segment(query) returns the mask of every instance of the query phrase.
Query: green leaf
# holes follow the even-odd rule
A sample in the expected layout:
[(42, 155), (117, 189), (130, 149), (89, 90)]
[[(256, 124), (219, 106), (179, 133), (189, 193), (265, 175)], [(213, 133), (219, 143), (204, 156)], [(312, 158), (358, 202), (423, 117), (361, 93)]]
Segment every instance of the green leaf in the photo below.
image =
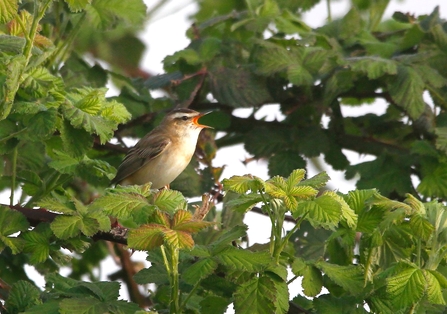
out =
[(372, 233), (380, 224), (383, 221), (385, 213), (385, 210), (378, 207), (373, 207), (369, 210), (365, 210), (360, 213), (359, 214), (357, 226), (357, 231), (362, 232), (368, 233)]
[(87, 236), (90, 237), (97, 233), (99, 231), (100, 227), (99, 223), (96, 219), (86, 216), (88, 217), (82, 217), (82, 218), (79, 222), (79, 228), (82, 233)]
[(164, 232), (169, 229), (158, 224), (149, 224), (141, 226), (137, 229), (133, 229), (129, 230), (128, 241), (128, 246), (133, 249), (138, 250), (143, 250), (148, 251), (160, 246), (164, 243)]
[(273, 278), (274, 288), (276, 296), (274, 302), (276, 310), (276, 314), (287, 313), (289, 309), (289, 291), (288, 286), (285, 280), (279, 280), (275, 278)]
[(341, 205), (339, 202), (329, 195), (323, 195), (313, 200), (304, 201), (299, 203), (296, 209), (292, 210), (293, 217), (297, 218), (306, 215), (305, 219), (309, 221), (314, 227), (321, 226), (327, 228), (333, 228), (337, 225), (340, 220), (341, 213)]
[(62, 239), (66, 239), (71, 238), (77, 236), (80, 232), (80, 228), (82, 224), (82, 218), (77, 215), (73, 216), (60, 216), (56, 217), (54, 221), (50, 224), (51, 229), (58, 238)]
[[(426, 294), (428, 299), (430, 303), (434, 304), (438, 304), (445, 305), (446, 303), (443, 294), (443, 288), (445, 288), (446, 278), (438, 272), (424, 269), (422, 271), (425, 277), (427, 286)], [(437, 279), (441, 279), (441, 283), (439, 280)]]
[(169, 284), (169, 277), (166, 271), (166, 269), (162, 261), (155, 263), (151, 261), (151, 266), (148, 268), (144, 268), (134, 275), (134, 279), (136, 283), (143, 285), (143, 284), (154, 283), (160, 285)]
[[(116, 127), (116, 123), (99, 116), (93, 116), (74, 106), (66, 104), (62, 106), (62, 112), (64, 116), (70, 123), (73, 127), (77, 128), (81, 128), (85, 130), (91, 134), (97, 134), (100, 138), (101, 145), (113, 137), (113, 132)], [(78, 94), (73, 94), (76, 96)]]
[(342, 197), (334, 192), (330, 191), (325, 191), (324, 194), (330, 196), (340, 203), (341, 206), (342, 220), (346, 222), (349, 228), (354, 229), (356, 229), (358, 217), (356, 213), (354, 211)]
[(0, 44), (2, 43), (7, 45), (13, 41), (13, 44), (17, 44), (18, 47), (22, 47), (17, 52), (18, 55), (1, 60), (5, 67), (6, 76), (4, 80), (4, 84), (0, 92), (1, 99), (0, 100), (0, 120), (5, 119), (9, 114), (12, 108), (15, 93), (20, 81), (23, 68), (25, 67), (26, 61), (25, 57), (21, 54), (24, 43), (23, 39), (15, 40), (16, 38), (9, 36), (6, 37), (0, 36)]
[(4, 236), (8, 236), (20, 231), (24, 231), (28, 229), (29, 224), (24, 215), (17, 211), (9, 209), (9, 208), (4, 206), (0, 206), (0, 234)]
[(125, 2), (118, 0), (94, 0), (91, 5), (85, 7), (87, 15), (87, 18), (90, 22), (93, 28), (102, 30), (109, 29), (115, 26), (119, 21), (128, 25), (140, 26), (144, 21), (147, 8), (143, 1), (139, 0), (130, 0)]
[[(24, 80), (18, 93), (26, 99), (41, 98), (46, 97), (50, 93), (57, 93), (64, 94), (64, 85), (63, 80), (59, 77), (53, 75), (47, 68), (43, 67), (36, 67), (31, 69), (29, 72), (24, 75)], [(60, 101), (58, 104), (62, 103)]]
[[(264, 79), (255, 75), (246, 69), (241, 67), (236, 69), (222, 67), (215, 70), (211, 70), (209, 73), (211, 85), (211, 90), (213, 95), (219, 102), (224, 103), (236, 108), (258, 106), (267, 102), (270, 101), (271, 97), (266, 86), (266, 83)], [(226, 78), (231, 78), (230, 80)]]
[(171, 223), (171, 227), (173, 230), (186, 232), (187, 233), (196, 233), (205, 228), (213, 224), (213, 222), (204, 221), (200, 220), (192, 220), (192, 213), (186, 210), (179, 210), (175, 213)]
[(25, 217), (20, 213), (3, 206), (0, 206), (0, 251), (2, 251), (5, 246), (9, 247), (15, 255), (21, 251), (24, 244), (22, 239), (14, 237), (8, 237), (16, 232), (28, 230), (29, 224)]
[(398, 68), (397, 77), (390, 80), (388, 84), (388, 89), (392, 99), (396, 102), (396, 104), (405, 110), (412, 119), (416, 119), (425, 111), (425, 103), (422, 97), (425, 85), (420, 75), (412, 68), (407, 66), (399, 65)]
[(83, 298), (69, 298), (63, 299), (60, 303), (60, 312), (68, 314), (78, 314), (101, 313), (137, 313), (140, 309), (137, 304), (119, 300), (109, 301), (104, 301), (89, 297)]
[(383, 58), (372, 56), (365, 57), (359, 57), (347, 59), (352, 71), (361, 72), (367, 75), (368, 78), (372, 80), (377, 79), (387, 74), (390, 75), (395, 75), (398, 73), (397, 70), (398, 69), (397, 62)]
[(191, 235), (191, 233), (187, 232), (169, 229), (168, 229), (164, 231), (164, 235), (165, 243), (173, 248), (184, 249), (191, 249), (194, 245), (194, 241)]
[(52, 234), (48, 224), (40, 224), (32, 231), (30, 231), (23, 234), (23, 238), (25, 241), (23, 249), (24, 253), (30, 253), (29, 263), (34, 264), (42, 263), (46, 261), (49, 255), (50, 251), (50, 238)]
[(55, 109), (50, 109), (46, 111), (39, 112), (31, 117), (26, 124), (27, 132), (19, 136), (32, 141), (41, 141), (46, 138), (52, 135), (56, 130), (57, 123), (58, 119), (57, 112)]
[(114, 100), (112, 100), (102, 104), (102, 108), (100, 112), (100, 115), (108, 120), (115, 121), (113, 122), (120, 123), (124, 123), (130, 120), (132, 116), (129, 112), (124, 105)]
[(219, 237), (219, 238), (212, 243), (212, 245), (213, 251), (218, 252), (228, 245), (229, 244), (241, 238), (246, 236), (247, 232), (247, 226), (236, 225), (230, 229), (229, 228), (223, 231), (223, 232)]
[(5, 0), (0, 3), (0, 23), (4, 24), (8, 22), (13, 19), (16, 15), (18, 10), (18, 2), (15, 0)]
[(314, 297), (318, 295), (321, 291), (323, 284), (323, 280), (322, 275), (320, 270), (314, 266), (308, 265), (304, 268), (304, 269), (300, 271), (300, 273), (303, 277), (302, 284), (304, 294), (309, 297)]
[(364, 281), (363, 272), (360, 266), (349, 265), (347, 266), (343, 266), (332, 264), (325, 262), (319, 261), (314, 265), (319, 268), (333, 281), (347, 291), (354, 295), (357, 295), (362, 293), (364, 285)]
[(427, 241), (429, 239), (433, 232), (435, 228), (433, 226), (425, 217), (421, 215), (416, 213), (417, 214), (412, 215), (409, 222), (410, 227), (415, 236)]
[(200, 303), (200, 313), (225, 313), (230, 302), (226, 299), (221, 297), (211, 295), (204, 298)]
[(95, 209), (102, 210), (106, 214), (115, 217), (119, 219), (126, 219), (132, 216), (136, 212), (140, 211), (143, 207), (150, 208), (152, 212), (153, 209), (145, 196), (140, 194), (134, 193), (109, 193), (97, 199), (89, 206)]
[(231, 178), (222, 180), (222, 183), (225, 189), (231, 191), (241, 194), (243, 194), (249, 191), (256, 192), (264, 188), (265, 182), (258, 177), (250, 175), (245, 175), (243, 176), (232, 176)]
[[(85, 88), (81, 89), (77, 89), (76, 91), (78, 94), (75, 99), (80, 99), (74, 103), (74, 106), (78, 108), (84, 112), (90, 115), (96, 115), (100, 111), (102, 107), (102, 103), (105, 98), (106, 90), (105, 88), (96, 89), (90, 88)], [(73, 93), (72, 96), (73, 98)], [(78, 96), (83, 96), (81, 97)]]
[(255, 193), (257, 194), (252, 193), (254, 194), (246, 194), (240, 195), (236, 198), (230, 200), (225, 203), (225, 206), (230, 209), (236, 211), (236, 212), (245, 213), (252, 209), (255, 205), (259, 203), (263, 200), (260, 194)]
[(306, 168), (306, 162), (303, 157), (298, 154), (298, 152), (288, 151), (279, 151), (269, 158), (268, 163), (268, 172), (269, 176), (273, 176), (278, 175), (285, 176), (289, 174), (293, 170), (299, 168)]
[(292, 173), (287, 180), (279, 176), (275, 176), (267, 181), (265, 187), (265, 192), (271, 196), (279, 199), (283, 200), (286, 206), (290, 210), (295, 210), (298, 204), (298, 199), (308, 199), (313, 197), (319, 192), (310, 186), (300, 185), (298, 184), (304, 176), (305, 170), (299, 169), (292, 172)]
[(65, 0), (65, 1), (68, 5), (70, 9), (70, 11), (75, 12), (75, 13), (78, 12), (82, 11), (87, 5), (91, 3), (92, 0)]
[(65, 119), (61, 126), (60, 131), (64, 149), (70, 156), (76, 159), (84, 155), (93, 145), (93, 139), (91, 135), (86, 131), (81, 129), (76, 129), (67, 121)]
[(443, 151), (445, 153), (447, 153), (447, 127), (439, 127), (435, 128), (435, 133), (437, 137), (436, 140), (436, 148)]
[(195, 50), (186, 48), (188, 49), (181, 50), (176, 52), (172, 55), (166, 57), (163, 61), (165, 67), (169, 67), (170, 65), (174, 64), (180, 60), (181, 59), (192, 65), (201, 64), (202, 60), (199, 55)]
[(8, 311), (8, 313), (14, 313), (25, 312), (29, 308), (35, 305), (41, 304), (40, 294), (41, 294), (40, 290), (28, 281), (21, 280), (14, 283), (14, 284), (9, 292), (9, 296), (5, 304)]
[(277, 153), (282, 151), (284, 148), (289, 146), (291, 140), (289, 131), (285, 129), (281, 129), (262, 127), (255, 127), (246, 134), (244, 140), (245, 143), (244, 146), (247, 151), (248, 152), (258, 157), (270, 157)]
[(211, 274), (217, 269), (218, 265), (212, 258), (206, 258), (194, 263), (193, 265), (186, 269), (182, 275), (182, 279), (187, 283), (191, 285), (194, 285)]
[(419, 301), (422, 297), (424, 293), (426, 284), (424, 275), (423, 271), (417, 268), (411, 267), (407, 267), (400, 271), (395, 275), (387, 279), (387, 291), (393, 300), (397, 308), (403, 308), (411, 305)]
[(254, 313), (263, 314), (267, 314), (276, 313), (275, 303), (276, 293), (275, 289), (273, 289), (274, 285), (273, 280), (265, 276), (255, 277), (239, 286), (235, 294), (235, 302), (234, 300), (235, 311), (239, 314), (250, 314)]
[(160, 210), (171, 214), (175, 213), (179, 208), (184, 208), (186, 201), (183, 195), (178, 191), (166, 189), (163, 189), (152, 195), (152, 201), (153, 205), (157, 206)]
[(55, 150), (53, 150), (54, 156), (53, 160), (48, 164), (50, 167), (64, 174), (74, 174), (76, 168), (80, 162), (80, 159), (78, 158), (73, 157), (61, 151)]
[(76, 214), (76, 210), (72, 203), (68, 203), (68, 204), (65, 202), (52, 197), (46, 197), (37, 202), (38, 206), (49, 210), (70, 215)]
[(435, 197), (447, 197), (447, 163), (432, 162), (428, 161), (422, 163), (422, 179), (420, 183), (417, 187), (417, 191), (422, 194), (426, 196)]
[(238, 249), (232, 247), (228, 247), (225, 250), (218, 252), (215, 256), (220, 264), (222, 264), (227, 267), (234, 270), (241, 270), (251, 272), (257, 272), (268, 265), (271, 261), (271, 256), (266, 252), (251, 252), (246, 250)]
[(327, 182), (331, 179), (330, 178), (326, 172), (324, 171), (322, 172), (321, 172), (312, 177), (313, 178), (306, 179), (300, 182), (299, 185), (304, 185), (313, 187), (315, 189), (320, 189), (326, 186)]
[(220, 39), (213, 37), (207, 37), (203, 39), (199, 48), (199, 54), (203, 62), (211, 61), (220, 51), (222, 42)]

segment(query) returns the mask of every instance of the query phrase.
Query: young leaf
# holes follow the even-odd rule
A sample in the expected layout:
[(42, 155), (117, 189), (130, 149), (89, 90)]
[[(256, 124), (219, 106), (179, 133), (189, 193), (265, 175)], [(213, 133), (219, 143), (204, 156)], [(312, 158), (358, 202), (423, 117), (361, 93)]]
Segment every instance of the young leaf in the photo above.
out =
[(174, 230), (181, 231), (189, 233), (196, 233), (205, 228), (213, 224), (212, 222), (203, 221), (199, 220), (192, 220), (192, 213), (186, 210), (178, 210), (174, 215), (171, 224), (171, 228)]
[(35, 264), (42, 263), (46, 261), (50, 253), (50, 238), (52, 234), (48, 224), (40, 224), (32, 231), (30, 231), (23, 234), (23, 238), (25, 241), (23, 251), (30, 254), (30, 258), (29, 260), (31, 264)]
[(148, 251), (160, 246), (164, 243), (164, 233), (167, 229), (167, 228), (157, 224), (148, 224), (139, 227), (138, 229), (130, 229), (128, 237), (128, 246), (133, 249), (138, 250), (143, 250)]
[(17, 13), (18, 9), (18, 2), (13, 0), (7, 0), (2, 2), (0, 5), (0, 23), (4, 24), (12, 20)]
[(330, 178), (326, 172), (324, 171), (322, 172), (321, 172), (311, 178), (306, 179), (300, 182), (298, 185), (302, 185), (314, 187), (312, 188), (316, 189), (320, 189), (324, 187), (330, 179)]
[(60, 216), (56, 217), (54, 221), (51, 224), (51, 229), (58, 238), (62, 239), (66, 239), (71, 238), (76, 236), (80, 233), (80, 229), (82, 218), (77, 215), (72, 216)]
[(327, 228), (332, 228), (336, 226), (340, 220), (341, 212), (341, 204), (331, 196), (326, 194), (319, 197), (314, 200), (311, 200), (300, 202), (296, 208), (292, 212), (293, 217), (298, 218), (298, 217), (306, 215), (306, 219), (314, 226), (321, 226)]
[(349, 265), (347, 266), (342, 266), (325, 262), (319, 261), (314, 265), (319, 268), (333, 281), (347, 291), (354, 295), (361, 294), (363, 290), (364, 284), (363, 272), (360, 266)]
[(244, 194), (250, 190), (253, 192), (257, 192), (264, 188), (264, 184), (265, 184), (263, 180), (255, 176), (249, 175), (243, 176), (234, 176), (228, 179), (223, 179), (222, 183), (225, 189), (241, 194)]
[(356, 229), (358, 217), (356, 213), (350, 207), (344, 199), (339, 195), (334, 192), (330, 191), (325, 191), (324, 193), (325, 195), (329, 195), (339, 202), (341, 206), (341, 211), (343, 220), (346, 222), (349, 228)]
[(194, 241), (190, 233), (181, 231), (177, 231), (170, 229), (168, 229), (164, 231), (164, 233), (165, 243), (170, 246), (174, 248), (185, 249), (191, 249), (194, 245)]
[(389, 295), (394, 301), (394, 303), (398, 309), (404, 308), (417, 302), (421, 299), (424, 293), (426, 285), (426, 280), (424, 276), (423, 271), (417, 268), (413, 267), (408, 267), (402, 270), (401, 270), (395, 275), (387, 279), (387, 291)]
[[(443, 275), (438, 272), (424, 269), (422, 270), (426, 280), (427, 285), (427, 289), (426, 294), (428, 299), (430, 303), (434, 304), (438, 304), (445, 305), (446, 303), (443, 294), (443, 288), (445, 288), (446, 279)], [(437, 280), (441, 278), (441, 282)]]
[(417, 213), (413, 214), (410, 218), (409, 224), (415, 236), (419, 237), (422, 239), (427, 241), (430, 237), (435, 229), (433, 225), (423, 216)]
[(152, 201), (153, 205), (157, 206), (160, 210), (171, 214), (175, 213), (179, 208), (184, 208), (186, 201), (183, 195), (178, 191), (173, 190), (163, 189), (154, 194), (153, 193)]
[(286, 206), (290, 210), (295, 210), (298, 205), (298, 199), (308, 199), (313, 197), (319, 192), (310, 186), (298, 185), (301, 179), (299, 178), (305, 174), (301, 172), (297, 171), (292, 173), (291, 177), (285, 179), (279, 176), (275, 176), (267, 181), (265, 187), (265, 192), (275, 198), (283, 200)]
[(70, 203), (62, 201), (52, 197), (46, 197), (37, 202), (37, 205), (43, 208), (51, 210), (51, 211), (72, 215), (76, 213), (76, 208), (75, 208), (73, 203)]
[(133, 193), (109, 193), (95, 200), (90, 206), (91, 208), (101, 210), (108, 215), (115, 217), (119, 219), (126, 219), (132, 216), (133, 213), (140, 210), (144, 207), (150, 207), (150, 203), (144, 195)]

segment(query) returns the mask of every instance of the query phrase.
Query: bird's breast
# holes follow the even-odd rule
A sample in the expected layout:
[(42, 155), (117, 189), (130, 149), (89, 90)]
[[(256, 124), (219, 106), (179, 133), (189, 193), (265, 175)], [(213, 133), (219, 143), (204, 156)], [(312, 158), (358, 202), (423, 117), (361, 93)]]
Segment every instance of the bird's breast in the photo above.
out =
[(160, 155), (148, 162), (137, 172), (132, 175), (129, 179), (132, 180), (133, 184), (144, 184), (148, 182), (152, 182), (152, 188), (158, 189), (171, 183), (187, 166), (191, 160), (195, 150), (197, 142), (197, 137), (189, 136), (184, 136), (181, 138), (173, 139), (171, 144)]

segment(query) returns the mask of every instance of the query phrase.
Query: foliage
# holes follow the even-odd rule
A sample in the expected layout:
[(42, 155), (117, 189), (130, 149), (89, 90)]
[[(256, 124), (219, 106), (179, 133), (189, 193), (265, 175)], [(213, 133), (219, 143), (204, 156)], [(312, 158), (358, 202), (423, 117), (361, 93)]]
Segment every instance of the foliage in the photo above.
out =
[[(447, 197), (447, 102), (447, 28), (436, 7), (430, 15), (417, 17), (397, 11), (389, 21), (382, 18), (389, 1), (354, 1), (345, 16), (314, 29), (304, 23), (301, 15), (320, 1), (266, 0), (199, 0), (194, 24), (187, 32), (191, 44), (164, 59), (165, 74), (153, 75), (138, 68), (145, 45), (137, 38), (147, 15), (143, 0), (5, 0), (0, 5), (0, 153), (2, 157), (0, 189), (9, 192), (10, 204), (0, 204), (0, 291), (2, 313), (133, 313), (146, 310), (175, 313), (224, 313), (232, 302), (237, 313), (444, 313), (447, 282), (447, 209), (444, 201)], [(173, 189), (153, 190), (149, 186), (108, 187), (126, 150), (122, 137), (140, 138), (156, 125), (163, 113), (177, 105), (214, 112), (202, 119), (225, 135), (215, 140), (212, 130), (201, 133), (194, 160), (172, 185)], [(254, 158), (267, 160), (270, 177), (267, 181), (252, 175), (241, 175), (221, 180), (222, 169), (213, 167), (213, 159), (220, 148), (241, 143)], [(346, 178), (358, 178), (356, 190), (343, 194), (328, 188), (329, 176), (323, 171), (312, 177), (305, 177), (308, 164), (318, 164), (318, 156), (334, 169), (345, 171)], [(271, 223), (269, 243), (249, 244), (243, 217), (250, 210), (267, 216)], [(379, 98), (387, 104), (384, 114), (368, 113), (356, 117), (346, 116), (346, 107), (372, 106)], [(103, 260), (113, 255), (123, 269), (105, 280), (98, 275)], [(269, 104), (278, 104), (282, 118), (270, 122), (255, 114)], [(45, 288), (37, 287), (25, 270), (28, 263), (45, 277)], [(132, 261), (127, 248), (147, 252), (148, 268)], [(351, 165), (345, 150), (376, 157), (370, 161)], [(289, 285), (300, 277), (304, 294), (290, 296)], [(117, 278), (127, 285), (130, 302), (121, 299)], [(196, 205), (186, 198), (202, 195), (205, 191), (213, 194), (211, 202), (206, 196)], [(237, 108), (252, 108), (252, 114), (247, 119), (237, 116)], [(108, 96), (108, 83), (116, 85), (118, 96)], [(66, 265), (72, 272), (64, 277), (57, 273)], [(112, 228), (110, 218), (117, 219), (123, 227)], [(162, 0), (148, 12), (149, 16), (167, 1)], [(290, 230), (285, 230), (286, 219), (294, 223)], [(138, 284), (147, 288), (148, 293), (142, 296)]]

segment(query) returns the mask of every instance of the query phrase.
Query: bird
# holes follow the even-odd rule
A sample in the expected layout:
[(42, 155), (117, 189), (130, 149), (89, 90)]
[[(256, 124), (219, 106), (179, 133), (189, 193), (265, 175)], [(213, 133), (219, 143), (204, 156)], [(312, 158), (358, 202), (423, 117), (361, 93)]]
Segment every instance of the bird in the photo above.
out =
[(210, 126), (199, 124), (198, 119), (210, 112), (202, 113), (186, 108), (180, 109), (175, 109), (167, 113), (159, 125), (141, 139), (135, 146), (130, 149), (120, 165), (115, 176), (111, 183), (117, 185), (143, 185), (151, 181), (151, 189), (160, 189), (168, 185), (183, 172), (189, 163), (195, 151), (199, 135), (202, 129), (211, 128)]

